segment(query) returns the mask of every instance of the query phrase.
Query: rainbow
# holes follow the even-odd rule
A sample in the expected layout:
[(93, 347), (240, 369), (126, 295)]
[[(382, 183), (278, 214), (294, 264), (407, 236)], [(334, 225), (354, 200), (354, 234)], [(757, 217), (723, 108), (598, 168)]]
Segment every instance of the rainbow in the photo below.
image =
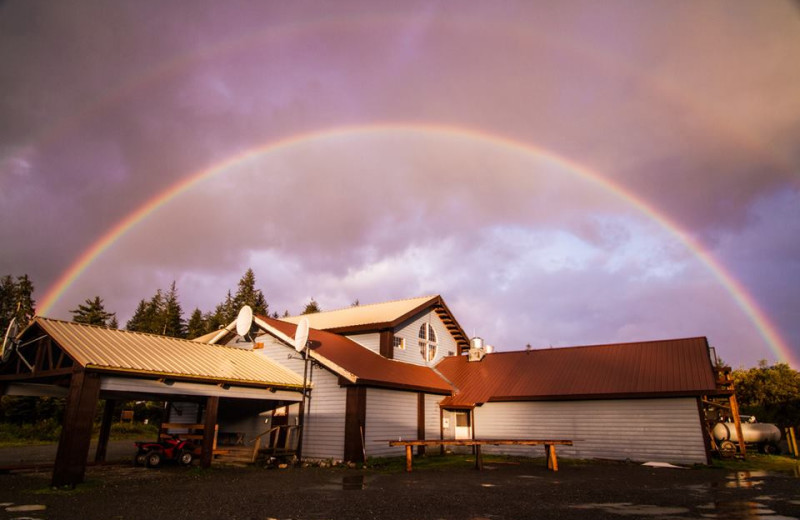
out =
[(794, 366), (798, 366), (792, 352), (779, 333), (743, 286), (698, 242), (673, 222), (639, 197), (596, 172), (545, 149), (506, 137), (488, 133), (478, 130), (446, 125), (399, 123), (387, 124), (345, 126), (304, 133), (269, 142), (237, 153), (204, 169), (195, 172), (156, 195), (111, 228), (78, 257), (47, 291), (36, 313), (46, 315), (63, 294), (85, 271), (93, 262), (139, 223), (174, 199), (205, 180), (228, 171), (240, 163), (281, 150), (323, 139), (363, 134), (380, 135), (407, 133), (418, 135), (445, 136), (486, 142), (537, 157), (566, 170), (618, 197), (651, 219), (668, 232), (682, 242), (711, 273), (755, 326), (763, 340), (778, 358)]

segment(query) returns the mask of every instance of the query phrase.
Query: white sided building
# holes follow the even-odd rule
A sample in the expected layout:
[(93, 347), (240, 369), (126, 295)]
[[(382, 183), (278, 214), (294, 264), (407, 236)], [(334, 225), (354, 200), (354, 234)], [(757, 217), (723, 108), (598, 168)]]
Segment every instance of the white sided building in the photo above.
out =
[[(470, 349), (469, 340), (439, 295), (349, 308), (277, 320), (258, 316), (249, 340), (236, 335), (233, 323), (210, 341), (251, 350), (302, 376), (304, 362), (292, 347), (297, 325), (304, 316), (310, 321), (310, 357), (315, 361), (310, 380), (312, 387), (303, 438), (303, 457), (358, 461), (371, 457), (402, 455), (402, 448), (389, 448), (388, 439), (573, 439), (573, 447), (559, 448), (559, 454), (566, 457), (690, 463), (708, 463), (710, 455), (704, 424), (702, 397), (716, 393), (716, 383), (706, 338), (697, 338), (537, 350), (487, 353), (486, 349)], [(532, 447), (486, 447), (486, 451), (531, 455)], [(275, 420), (297, 422), (297, 405)]]

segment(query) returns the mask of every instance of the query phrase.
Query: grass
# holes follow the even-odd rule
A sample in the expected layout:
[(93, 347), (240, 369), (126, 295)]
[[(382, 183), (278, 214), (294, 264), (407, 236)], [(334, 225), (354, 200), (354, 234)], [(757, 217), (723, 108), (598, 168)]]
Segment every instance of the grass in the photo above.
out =
[[(45, 445), (57, 443), (60, 437), (61, 427), (48, 421), (40, 424), (24, 424), (20, 425), (8, 423), (0, 423), (0, 448), (24, 446)], [(153, 439), (157, 436), (158, 428), (154, 425), (146, 425), (142, 423), (112, 423), (110, 440), (126, 440)], [(95, 424), (92, 438), (97, 439), (99, 432), (99, 425)]]
[(755, 470), (786, 473), (790, 473), (800, 476), (800, 459), (796, 459), (790, 456), (782, 455), (764, 455), (756, 453), (748, 453), (746, 460), (732, 459), (714, 459), (712, 463), (711, 467), (735, 471), (751, 471)]

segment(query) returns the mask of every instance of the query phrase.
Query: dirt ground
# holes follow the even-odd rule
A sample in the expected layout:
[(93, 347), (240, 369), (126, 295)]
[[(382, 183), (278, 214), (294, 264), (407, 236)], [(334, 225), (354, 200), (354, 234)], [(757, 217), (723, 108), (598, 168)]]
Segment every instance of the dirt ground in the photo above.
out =
[(73, 491), (49, 490), (50, 472), (0, 474), (0, 519), (193, 519), (465, 519), (612, 519), (629, 518), (672, 519), (708, 518), (781, 520), (800, 517), (800, 477), (789, 473), (739, 472), (717, 469), (669, 469), (617, 463), (562, 463), (559, 473), (548, 472), (540, 459), (509, 463), (490, 463), (484, 471), (477, 471), (467, 462), (440, 468), (424, 468), (413, 472), (316, 467), (280, 469), (217, 467), (204, 471), (197, 468), (164, 467), (157, 469), (135, 468), (127, 465), (89, 467), (86, 482)]

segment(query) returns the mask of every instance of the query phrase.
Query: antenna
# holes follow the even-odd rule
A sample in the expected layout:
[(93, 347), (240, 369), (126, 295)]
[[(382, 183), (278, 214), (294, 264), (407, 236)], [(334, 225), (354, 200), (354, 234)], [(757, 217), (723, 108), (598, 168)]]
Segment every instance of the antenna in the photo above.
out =
[(306, 347), (308, 341), (309, 329), (309, 322), (308, 318), (304, 317), (298, 324), (296, 330), (294, 341), (294, 347), (297, 352), (302, 352)]
[(2, 359), (2, 362), (7, 362), (16, 346), (16, 338), (18, 331), (18, 327), (16, 323), (16, 318), (12, 318), (5, 334), (0, 355)]
[(253, 312), (251, 306), (246, 305), (241, 308), (238, 314), (236, 321), (236, 331), (239, 336), (244, 337), (248, 334), (251, 328), (253, 320)]

